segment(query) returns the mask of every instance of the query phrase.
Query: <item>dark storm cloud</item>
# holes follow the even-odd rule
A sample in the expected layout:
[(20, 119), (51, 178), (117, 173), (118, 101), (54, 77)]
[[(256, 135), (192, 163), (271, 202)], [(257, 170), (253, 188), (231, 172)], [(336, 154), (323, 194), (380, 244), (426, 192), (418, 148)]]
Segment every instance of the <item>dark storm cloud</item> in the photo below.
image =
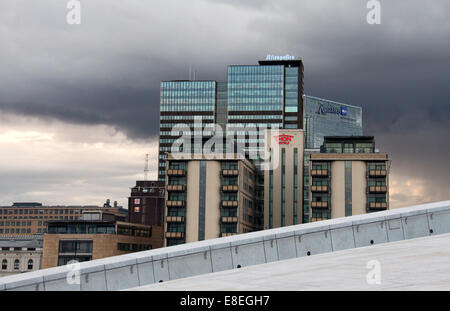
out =
[(393, 160), (393, 171), (408, 177), (420, 176), (441, 185), (441, 192), (447, 189), (450, 151), (445, 141), (450, 137), (450, 20), (448, 16), (450, 5), (448, 0), (422, 1), (382, 1), (381, 25), (366, 24), (366, 1), (301, 1), (297, 0), (275, 1), (185, 0), (112, 2), (104, 0), (83, 1), (82, 25), (70, 26), (65, 23), (65, 1), (43, 0), (31, 8), (28, 1), (6, 0), (0, 4), (0, 66), (0, 110), (44, 118), (54, 118), (73, 123), (111, 125), (124, 132), (132, 139), (156, 138), (158, 127), (159, 84), (161, 80), (187, 79), (190, 63), (198, 79), (226, 80), (226, 64), (254, 64), (266, 54), (293, 54), (303, 58), (305, 66), (305, 87), (308, 94), (363, 107), (364, 134), (374, 135), (381, 150), (390, 153)]

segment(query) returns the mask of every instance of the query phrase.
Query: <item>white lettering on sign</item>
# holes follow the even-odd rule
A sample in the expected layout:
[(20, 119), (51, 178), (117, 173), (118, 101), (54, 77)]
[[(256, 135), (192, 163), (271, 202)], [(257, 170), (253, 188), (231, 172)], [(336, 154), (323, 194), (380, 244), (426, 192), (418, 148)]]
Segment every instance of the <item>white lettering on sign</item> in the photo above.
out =
[(295, 58), (295, 56), (288, 55), (288, 54), (283, 56), (279, 56), (270, 54), (268, 54), (266, 58), (266, 60), (294, 60)]

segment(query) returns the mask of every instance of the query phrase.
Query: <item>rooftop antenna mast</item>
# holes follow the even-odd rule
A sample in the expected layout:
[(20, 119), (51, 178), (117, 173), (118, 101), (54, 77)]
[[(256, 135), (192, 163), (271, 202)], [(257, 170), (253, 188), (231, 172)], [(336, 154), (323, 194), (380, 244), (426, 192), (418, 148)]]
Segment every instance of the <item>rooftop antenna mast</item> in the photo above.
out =
[(145, 157), (144, 175), (144, 179), (145, 181), (148, 180), (149, 164), (149, 154), (147, 153)]

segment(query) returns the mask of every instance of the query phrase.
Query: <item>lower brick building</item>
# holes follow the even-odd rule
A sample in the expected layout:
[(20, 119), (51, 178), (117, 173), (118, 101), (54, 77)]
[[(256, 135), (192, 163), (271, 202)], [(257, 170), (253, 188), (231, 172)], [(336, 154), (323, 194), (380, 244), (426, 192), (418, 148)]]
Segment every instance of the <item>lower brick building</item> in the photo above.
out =
[(42, 266), (43, 269), (67, 264), (71, 261), (75, 260), (80, 262), (104, 258), (138, 251), (142, 251), (162, 247), (162, 227), (158, 226), (149, 226), (125, 222), (117, 220), (115, 215), (101, 211), (83, 212), (82, 219), (70, 221), (48, 221), (48, 233), (44, 235), (44, 240)]

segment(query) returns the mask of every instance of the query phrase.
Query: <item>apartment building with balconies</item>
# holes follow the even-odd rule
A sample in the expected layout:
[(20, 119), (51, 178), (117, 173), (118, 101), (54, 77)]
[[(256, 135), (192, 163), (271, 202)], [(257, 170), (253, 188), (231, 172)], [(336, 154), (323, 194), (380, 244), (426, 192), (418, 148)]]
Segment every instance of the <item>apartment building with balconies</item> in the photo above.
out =
[(379, 152), (375, 147), (374, 136), (327, 136), (319, 153), (310, 153), (309, 158), (309, 170), (308, 174), (309, 190), (309, 221), (317, 221), (367, 213), (389, 209), (389, 166), (390, 162), (388, 154)]
[(166, 164), (166, 194), (165, 235), (164, 244), (168, 246), (244, 233), (254, 231), (256, 222), (255, 189), (255, 166), (239, 154), (210, 155), (184, 154), (169, 155)]

